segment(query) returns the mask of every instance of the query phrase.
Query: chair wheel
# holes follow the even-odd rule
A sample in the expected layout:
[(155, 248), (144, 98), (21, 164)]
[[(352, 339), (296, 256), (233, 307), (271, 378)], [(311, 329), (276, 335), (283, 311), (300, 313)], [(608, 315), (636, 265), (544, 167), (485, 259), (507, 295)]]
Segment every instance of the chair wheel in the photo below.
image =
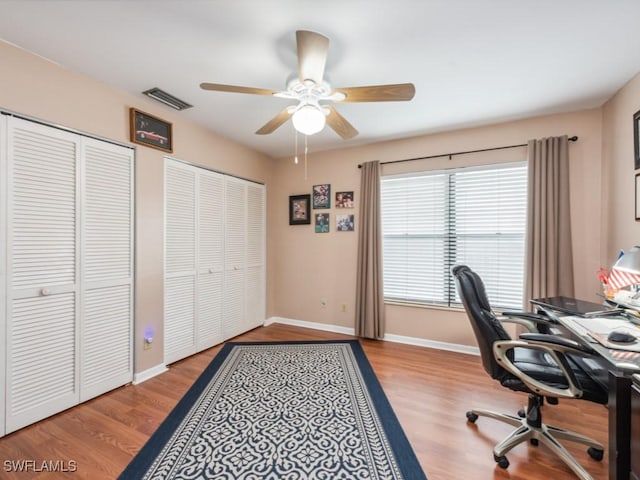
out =
[(509, 464), (509, 462), (506, 456), (503, 456), (499, 457), (494, 454), (494, 459), (497, 464), (502, 468), (504, 469), (508, 468)]
[(546, 397), (547, 403), (551, 405), (558, 405), (559, 403), (559, 402), (558, 398), (554, 397)]
[(520, 418), (524, 418), (526, 417), (526, 413), (524, 408), (518, 410), (517, 414)]
[(536, 438), (531, 438), (530, 440), (530, 444), (534, 446), (538, 446), (539, 444), (539, 440)]
[(468, 411), (467, 413), (466, 411), (466, 415), (468, 422), (473, 423), (475, 423), (479, 416), (471, 411)]
[(604, 454), (604, 450), (602, 449), (597, 448), (593, 447), (589, 447), (587, 451), (587, 452), (591, 458), (597, 461), (601, 461), (603, 458)]

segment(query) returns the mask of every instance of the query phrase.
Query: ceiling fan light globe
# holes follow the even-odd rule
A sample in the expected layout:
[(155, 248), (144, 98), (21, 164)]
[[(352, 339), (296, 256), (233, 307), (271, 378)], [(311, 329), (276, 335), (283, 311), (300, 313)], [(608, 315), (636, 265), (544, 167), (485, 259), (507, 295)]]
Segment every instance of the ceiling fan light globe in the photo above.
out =
[(295, 129), (299, 132), (306, 135), (312, 135), (321, 131), (324, 127), (326, 123), (326, 118), (324, 113), (320, 109), (310, 105), (305, 105), (297, 110), (292, 117), (292, 121)]

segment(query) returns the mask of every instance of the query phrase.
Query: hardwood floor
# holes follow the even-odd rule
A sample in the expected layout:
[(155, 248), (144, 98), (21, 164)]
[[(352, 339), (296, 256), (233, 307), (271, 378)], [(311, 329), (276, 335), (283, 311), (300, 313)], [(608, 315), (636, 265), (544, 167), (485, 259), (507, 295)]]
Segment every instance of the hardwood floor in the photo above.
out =
[[(429, 480), (475, 480), (496, 479), (529, 480), (536, 479), (575, 480), (573, 473), (543, 446), (520, 445), (509, 453), (510, 467), (504, 471), (493, 462), (492, 447), (511, 431), (511, 427), (491, 419), (481, 418), (474, 425), (466, 423), (465, 412), (472, 407), (515, 413), (526, 401), (526, 395), (508, 391), (487, 376), (481, 366), (480, 357), (392, 343), (362, 340), (363, 347)], [(218, 346), (169, 366), (169, 371), (138, 385), (125, 386), (0, 439), (0, 479), (53, 479), (62, 478), (100, 480), (116, 478), (197, 378), (222, 346)], [(544, 406), (544, 422), (581, 432), (607, 445), (607, 410), (602, 406), (582, 401), (561, 401), (558, 406)], [(234, 339), (240, 341), (324, 340), (350, 337), (327, 332), (274, 324), (247, 333)], [(570, 452), (582, 463), (595, 479), (606, 479), (608, 470), (608, 450), (602, 463), (592, 460), (581, 446), (565, 443)], [(21, 460), (33, 460), (37, 466), (58, 461), (69, 471), (76, 465), (76, 471), (64, 474), (47, 472), (9, 472)]]

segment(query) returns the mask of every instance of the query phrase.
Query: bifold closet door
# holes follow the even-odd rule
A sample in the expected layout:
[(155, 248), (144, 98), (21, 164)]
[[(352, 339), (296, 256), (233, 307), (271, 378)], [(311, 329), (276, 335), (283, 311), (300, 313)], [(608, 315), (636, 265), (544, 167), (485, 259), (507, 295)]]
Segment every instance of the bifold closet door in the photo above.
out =
[(5, 149), (2, 154), (7, 174), (1, 181), (6, 192), (6, 325), (5, 432), (13, 431), (131, 381), (132, 377), (132, 342), (133, 150), (26, 120), (10, 117), (6, 121)]
[(225, 262), (223, 312), (223, 334), (225, 339), (231, 338), (247, 330), (245, 323), (246, 305), (246, 270), (247, 218), (246, 181), (227, 176), (225, 188)]
[(224, 271), (224, 175), (212, 172), (166, 158), (165, 169), (165, 333), (165, 363), (170, 363), (222, 342), (222, 306)]
[(217, 344), (264, 323), (265, 311), (265, 186), (210, 171), (167, 158), (165, 164), (165, 363), (170, 363)]
[(193, 167), (165, 158), (165, 253), (164, 298), (164, 351), (165, 363), (168, 364), (195, 353), (196, 335), (195, 319), (196, 313), (196, 206), (197, 195), (196, 188), (197, 172)]
[(5, 394), (6, 378), (6, 340), (7, 294), (7, 205), (7, 183), (4, 179), (8, 179), (8, 162), (6, 153), (7, 149), (7, 117), (4, 115), (0, 115), (0, 345), (5, 354), (0, 353), (0, 437), (4, 436), (6, 431), (5, 424), (5, 406), (6, 398)]
[(197, 301), (196, 324), (196, 350), (201, 351), (223, 341), (222, 322), (223, 311), (222, 307), (224, 272), (224, 176), (207, 170), (198, 169), (198, 192), (197, 210), (198, 214), (197, 257), (197, 286), (196, 293)]
[(225, 273), (223, 315), (223, 331), (225, 340), (263, 324), (265, 319), (265, 276), (266, 268), (265, 255), (266, 209), (265, 186), (239, 179), (228, 177), (226, 181), (225, 254)]
[(266, 294), (266, 269), (265, 250), (266, 210), (265, 187), (259, 184), (247, 183), (247, 250), (246, 308), (245, 325), (247, 330), (261, 325), (265, 322), (266, 310), (265, 302)]
[(80, 344), (80, 354), (81, 402), (131, 381), (133, 374), (132, 343), (133, 297), (133, 153), (131, 149), (87, 138), (82, 138), (82, 166), (81, 171), (83, 180), (82, 215), (82, 258), (81, 266), (82, 332)]
[(79, 205), (78, 161), (79, 145), (77, 135), (9, 117), (7, 139), (8, 177), (7, 262), (6, 391), (6, 432), (10, 432), (79, 403), (79, 369), (76, 355), (79, 345), (79, 267), (77, 251), (80, 233), (77, 222)]

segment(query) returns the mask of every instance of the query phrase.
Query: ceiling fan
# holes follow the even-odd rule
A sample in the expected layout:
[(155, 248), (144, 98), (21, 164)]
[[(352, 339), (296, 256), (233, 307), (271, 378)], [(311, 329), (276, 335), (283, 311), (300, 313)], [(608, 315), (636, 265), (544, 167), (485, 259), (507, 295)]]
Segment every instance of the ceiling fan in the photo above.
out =
[(289, 105), (254, 133), (259, 134), (270, 134), (291, 118), (296, 130), (306, 135), (312, 135), (322, 130), (326, 124), (345, 140), (355, 137), (358, 132), (334, 107), (320, 102), (363, 102), (408, 101), (414, 97), (415, 87), (410, 83), (338, 88), (332, 88), (330, 84), (323, 79), (329, 44), (329, 39), (321, 34), (311, 31), (297, 30), (296, 35), (298, 66), (298, 77), (289, 81), (285, 91), (201, 82), (200, 87), (206, 90), (263, 95), (267, 95), (298, 101), (296, 105)]

